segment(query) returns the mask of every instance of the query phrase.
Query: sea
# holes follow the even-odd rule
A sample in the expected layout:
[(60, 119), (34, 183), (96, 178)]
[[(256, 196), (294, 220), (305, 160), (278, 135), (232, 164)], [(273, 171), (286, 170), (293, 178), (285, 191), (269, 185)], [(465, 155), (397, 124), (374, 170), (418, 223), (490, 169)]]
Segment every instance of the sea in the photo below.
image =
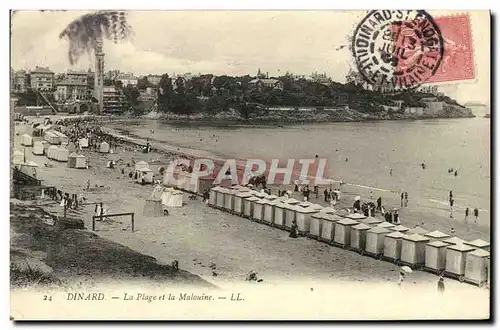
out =
[[(478, 208), (482, 214), (490, 211), (490, 119), (482, 117), (490, 110), (484, 107), (473, 107), (474, 118), (334, 123), (298, 125), (280, 127), (262, 125), (258, 126), (204, 123), (195, 122), (183, 124), (157, 120), (136, 120), (125, 128), (132, 134), (145, 138), (152, 138), (158, 143), (164, 143), (180, 147), (202, 150), (216, 158), (233, 157), (241, 158), (286, 159), (315, 158), (327, 158), (326, 177), (336, 180), (341, 179), (345, 182), (373, 191), (399, 192), (406, 191), (412, 199), (424, 200), (437, 208), (448, 207), (449, 190), (453, 190), (456, 209)], [(453, 174), (447, 171), (453, 167)], [(425, 163), (425, 170), (420, 164)]]

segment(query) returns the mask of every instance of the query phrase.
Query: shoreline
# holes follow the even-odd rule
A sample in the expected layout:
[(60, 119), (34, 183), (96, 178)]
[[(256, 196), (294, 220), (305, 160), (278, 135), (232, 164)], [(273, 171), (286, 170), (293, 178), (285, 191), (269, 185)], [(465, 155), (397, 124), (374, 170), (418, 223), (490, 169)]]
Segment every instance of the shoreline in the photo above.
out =
[[(199, 200), (191, 201), (184, 195), (185, 206), (169, 209), (170, 217), (149, 218), (141, 215), (142, 201), (150, 196), (152, 187), (134, 184), (127, 176), (119, 173), (119, 167), (127, 169), (124, 165), (131, 159), (148, 161), (156, 174), (159, 166), (150, 160), (162, 157), (172, 158), (177, 151), (172, 152), (161, 145), (162, 155), (156, 152), (142, 154), (136, 148), (132, 150), (119, 146), (114, 154), (101, 154), (89, 151), (83, 153), (89, 158), (90, 166), (88, 170), (69, 169), (65, 163), (55, 163), (53, 168), (40, 168), (40, 177), (46, 182), (54, 183), (63, 189), (74, 192), (83, 188), (87, 180), (108, 186), (109, 190), (83, 194), (91, 201), (102, 201), (111, 208), (111, 213), (123, 210), (137, 213), (137, 231), (133, 233), (125, 230), (128, 220), (99, 223), (95, 234), (127, 246), (140, 253), (155, 256), (160, 263), (168, 264), (173, 260), (179, 260), (179, 268), (198, 275), (216, 285), (234, 281), (243, 281), (249, 271), (256, 270), (268, 284), (305, 277), (320, 279), (336, 278), (349, 281), (363, 280), (368, 281), (396, 281), (398, 266), (377, 260), (307, 238), (289, 239), (287, 232), (260, 224), (210, 208)], [(436, 217), (425, 212), (415, 203), (402, 212), (407, 227), (426, 222), (425, 229), (449, 232), (451, 222), (444, 217)], [(456, 235), (464, 239), (489, 238), (489, 229), (474, 224), (467, 226), (457, 223), (451, 223), (456, 229)], [(354, 196), (360, 194), (365, 198), (367, 191), (350, 186), (343, 193), (339, 208), (350, 204)], [(427, 283), (437, 280), (434, 275), (417, 271), (414, 278)], [(113, 158), (122, 160), (115, 169), (104, 168), (106, 161)], [(89, 221), (93, 208), (87, 207), (83, 219), (87, 228), (91, 228)], [(393, 194), (384, 198), (384, 205), (397, 204), (398, 200)], [(218, 276), (214, 277), (206, 265), (212, 262), (217, 264)], [(62, 209), (56, 205), (50, 208), (51, 213), (61, 215)], [(31, 156), (34, 161), (42, 165), (46, 158), (41, 156)], [(318, 201), (311, 197), (311, 202), (324, 204), (320, 195)], [(136, 146), (142, 142), (129, 137)], [(226, 248), (219, 247), (222, 241), (228, 244)]]

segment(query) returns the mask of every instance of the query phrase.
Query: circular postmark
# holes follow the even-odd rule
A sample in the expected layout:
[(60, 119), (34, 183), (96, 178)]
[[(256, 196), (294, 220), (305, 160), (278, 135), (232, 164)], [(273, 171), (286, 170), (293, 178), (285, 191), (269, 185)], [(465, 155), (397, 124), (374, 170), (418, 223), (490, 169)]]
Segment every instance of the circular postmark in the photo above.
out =
[(435, 74), (441, 63), (444, 50), (444, 41), (438, 26), (433, 19), (425, 10), (373, 10), (368, 13), (356, 28), (352, 41), (352, 51), (358, 71), (372, 88), (393, 92), (403, 91), (416, 88), (426, 81)]

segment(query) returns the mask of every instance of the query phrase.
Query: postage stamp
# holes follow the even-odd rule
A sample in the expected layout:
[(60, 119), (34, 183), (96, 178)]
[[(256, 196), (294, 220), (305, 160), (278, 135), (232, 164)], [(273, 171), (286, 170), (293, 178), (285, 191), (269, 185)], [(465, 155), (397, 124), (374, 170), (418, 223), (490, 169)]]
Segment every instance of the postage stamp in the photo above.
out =
[(444, 52), (442, 61), (440, 66), (433, 76), (431, 76), (425, 83), (432, 83), (456, 81), (475, 79), (475, 74), (473, 54), (472, 37), (470, 21), (469, 15), (465, 14), (461, 15), (436, 17), (435, 21), (438, 26), (443, 38), (444, 44)]
[(380, 87), (393, 92), (415, 89), (435, 75), (443, 59), (444, 51), (444, 40), (438, 25), (435, 21), (425, 10), (375, 10), (368, 13), (357, 26), (352, 41), (352, 50), (358, 70), (365, 80), (376, 89)]

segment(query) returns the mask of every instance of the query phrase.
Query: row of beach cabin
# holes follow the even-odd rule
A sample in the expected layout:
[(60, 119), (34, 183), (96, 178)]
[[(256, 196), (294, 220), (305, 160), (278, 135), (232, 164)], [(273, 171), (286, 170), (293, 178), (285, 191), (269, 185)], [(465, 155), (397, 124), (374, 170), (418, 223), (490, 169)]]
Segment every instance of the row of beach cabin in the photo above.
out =
[(404, 265), (438, 274), (444, 273), (445, 276), (481, 286), (489, 282), (490, 274), (490, 262), (489, 243), (482, 240), (467, 242), (457, 237), (453, 237), (438, 231), (429, 232), (419, 227), (410, 229), (400, 225), (396, 225), (371, 217), (323, 206), (309, 202), (302, 202), (292, 198), (281, 197), (251, 190), (246, 187), (237, 186), (227, 187), (216, 186), (211, 188), (208, 203), (212, 207), (278, 228), (290, 231), (295, 221), (300, 235), (309, 237), (336, 246), (355, 251), (361, 254), (389, 261), (399, 265)]

